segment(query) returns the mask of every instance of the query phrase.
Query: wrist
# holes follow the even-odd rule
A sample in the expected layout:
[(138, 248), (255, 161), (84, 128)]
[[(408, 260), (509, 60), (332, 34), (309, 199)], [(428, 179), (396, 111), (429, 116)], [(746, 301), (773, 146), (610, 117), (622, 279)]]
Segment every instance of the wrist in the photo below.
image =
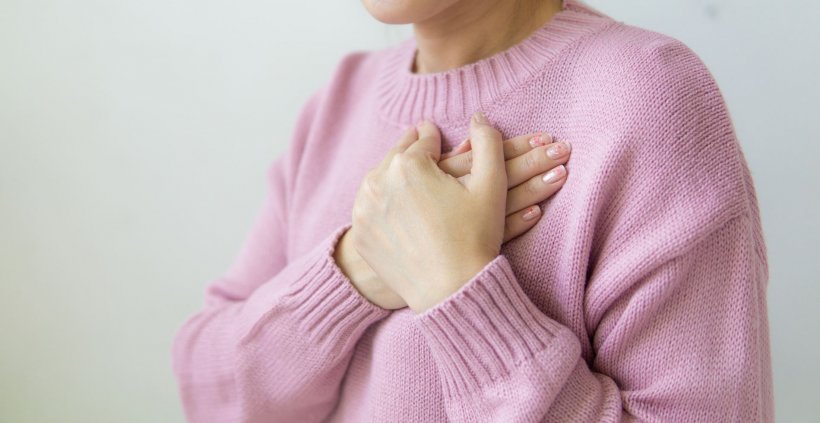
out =
[(339, 239), (334, 251), (333, 257), (336, 264), (349, 280), (355, 285), (360, 280), (364, 279), (364, 273), (369, 270), (369, 266), (359, 255), (351, 243), (351, 229), (348, 229)]
[(355, 290), (370, 303), (387, 310), (395, 310), (406, 306), (404, 300), (383, 284), (380, 278), (371, 267), (359, 254), (352, 244), (352, 229), (348, 229), (341, 237), (334, 252), (334, 259), (339, 268), (345, 275)]
[(407, 299), (408, 306), (417, 314), (421, 314), (451, 297), (483, 270), (486, 266), (496, 258), (498, 254), (491, 257), (488, 255), (474, 256), (469, 260), (462, 260), (457, 262), (458, 264), (450, 267), (441, 272), (441, 277), (428, 277), (424, 279), (426, 283), (420, 288), (413, 299)]

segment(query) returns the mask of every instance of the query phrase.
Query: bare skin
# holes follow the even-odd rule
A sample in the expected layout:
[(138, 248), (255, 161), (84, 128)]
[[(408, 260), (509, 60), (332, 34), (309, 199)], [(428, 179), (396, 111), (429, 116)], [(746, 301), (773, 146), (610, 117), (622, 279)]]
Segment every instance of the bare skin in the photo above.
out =
[[(541, 210), (537, 204), (547, 199), (559, 190), (566, 180), (567, 175), (563, 165), (570, 159), (571, 147), (567, 142), (554, 142), (548, 134), (538, 133), (530, 133), (503, 141), (503, 148), (508, 189), (507, 193), (504, 243), (530, 230), (541, 218)], [(352, 245), (352, 236), (349, 230), (341, 238), (334, 252), (334, 258), (339, 266), (360, 293), (373, 303), (385, 309), (399, 309), (407, 306), (406, 302), (388, 287), (361, 257)], [(463, 183), (469, 179), (472, 162), (471, 144), (469, 139), (450, 152), (442, 154), (438, 165), (440, 169)], [(548, 183), (543, 180), (548, 171), (558, 168), (559, 176), (555, 182)]]
[(418, 73), (439, 72), (469, 64), (511, 47), (548, 22), (562, 7), (561, 0), (361, 0), (365, 7), (376, 19), (389, 24), (412, 24), (418, 48), (414, 71)]
[[(569, 159), (569, 145), (554, 142), (545, 134), (532, 143), (535, 134), (526, 134), (502, 142), (500, 133), (479, 113), (471, 119), (471, 137), (451, 152), (442, 154), (439, 130), (430, 122), (425, 122), (405, 133), (377, 168), (370, 171), (358, 190), (353, 212), (353, 224), (336, 245), (333, 258), (357, 290), (372, 303), (385, 309), (396, 309), (408, 306), (416, 313), (422, 313), (447, 298), (499, 254), (501, 244), (531, 229), (541, 217), (537, 204), (556, 193), (567, 179), (563, 165)], [(364, 5), (373, 16), (386, 23), (412, 23), (418, 48), (413, 70), (418, 73), (438, 72), (471, 63), (511, 47), (551, 19), (561, 8), (561, 1), (522, 0), (363, 0)], [(563, 145), (563, 154), (552, 158), (546, 151), (557, 145)], [(558, 174), (557, 181), (545, 182), (542, 177), (553, 168)], [(412, 189), (405, 183), (413, 179)]]

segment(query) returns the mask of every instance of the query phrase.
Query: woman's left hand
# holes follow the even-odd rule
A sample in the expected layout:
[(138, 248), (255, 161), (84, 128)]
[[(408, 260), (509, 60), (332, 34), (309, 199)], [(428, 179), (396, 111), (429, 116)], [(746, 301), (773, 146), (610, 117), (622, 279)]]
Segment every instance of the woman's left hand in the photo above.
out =
[(427, 121), (407, 131), (379, 165), (367, 174), (357, 192), (352, 214), (356, 235), (353, 241), (354, 248), (387, 285), (402, 298), (414, 312), (421, 313), (447, 298), (473, 277), (500, 253), (504, 232), (507, 186), (507, 176), (501, 134), (493, 128), (481, 113), (475, 113), (470, 122), (472, 157), (471, 177), (463, 183), (439, 168), (438, 163), (441, 156), (441, 138), (437, 127)]

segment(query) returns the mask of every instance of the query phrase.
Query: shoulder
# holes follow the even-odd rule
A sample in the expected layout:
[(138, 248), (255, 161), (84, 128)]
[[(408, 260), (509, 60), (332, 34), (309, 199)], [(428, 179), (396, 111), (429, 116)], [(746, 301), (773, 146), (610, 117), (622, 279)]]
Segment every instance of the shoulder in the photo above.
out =
[(353, 50), (342, 54), (331, 68), (328, 77), (306, 95), (300, 105), (291, 135), (291, 141), (288, 148), (293, 159), (299, 162), (304, 152), (316, 138), (314, 133), (329, 124), (334, 125), (338, 122), (341, 112), (350, 117), (349, 111), (358, 110), (367, 110), (366, 102), (373, 97), (374, 84), (372, 82), (388, 61), (396, 58), (405, 43), (396, 46), (373, 50)]
[(739, 165), (743, 158), (729, 110), (723, 95), (713, 76), (701, 58), (685, 43), (668, 35), (619, 23), (589, 39), (582, 63), (578, 68), (591, 82), (585, 89), (600, 94), (594, 99), (608, 116), (608, 123), (622, 136), (617, 141), (637, 155), (663, 163), (655, 163), (654, 169), (664, 172), (673, 166), (702, 167), (714, 167), (722, 171), (699, 170), (703, 176), (714, 178), (711, 182), (741, 184), (743, 176)]
[(697, 71), (705, 71), (702, 60), (692, 49), (682, 41), (670, 35), (618, 21), (612, 23), (584, 40), (583, 53), (591, 57), (611, 60), (622, 70), (643, 70), (671, 68), (678, 69), (682, 68)]
[(354, 50), (342, 54), (332, 67), (327, 78), (309, 93), (301, 105), (296, 125), (299, 130), (306, 131), (325, 115), (334, 113), (334, 111), (350, 109), (356, 106), (355, 102), (363, 98), (366, 91), (371, 89), (369, 81), (377, 70), (385, 56), (389, 55), (392, 49), (385, 49), (381, 50)]
[(700, 57), (687, 45), (678, 39), (656, 32), (620, 23), (591, 38), (576, 71), (582, 74), (585, 82), (580, 83), (588, 93), (599, 94), (595, 99), (609, 116), (609, 121), (622, 133), (631, 135), (622, 140), (644, 149), (653, 148), (665, 154), (683, 148), (709, 147), (715, 155), (724, 155), (722, 159), (737, 159), (739, 154), (738, 141), (726, 101), (714, 77)]
[[(721, 174), (720, 179), (728, 178), (740, 183), (743, 176), (740, 167), (743, 157), (728, 105), (712, 73), (698, 54), (684, 42), (671, 36), (618, 22), (591, 40), (586, 62), (595, 64), (597, 89), (618, 108), (607, 110), (622, 132), (632, 135), (624, 140), (631, 143), (631, 147), (647, 154), (659, 154), (671, 165), (719, 164), (723, 167), (736, 164), (735, 172)], [(700, 158), (698, 163), (694, 162), (693, 151), (710, 151), (712, 159)]]
[(578, 48), (573, 70), (617, 94), (626, 101), (631, 101), (633, 106), (658, 107), (669, 103), (670, 99), (696, 106), (700, 100), (711, 99), (723, 99), (713, 76), (699, 55), (681, 40), (665, 34), (618, 22), (585, 39)]
[(354, 101), (367, 97), (376, 88), (374, 82), (379, 74), (384, 71), (385, 67), (399, 59), (409, 40), (407, 40), (399, 44), (379, 49), (367, 50), (353, 50), (342, 54), (333, 67), (328, 78), (324, 83), (318, 95), (320, 102), (331, 101), (335, 103)]
[(658, 251), (682, 247), (688, 242), (719, 227), (729, 220), (756, 207), (749, 171), (725, 100), (713, 76), (699, 56), (682, 41), (667, 35), (617, 22), (578, 45), (574, 59), (565, 64), (575, 108), (584, 112), (573, 125), (594, 128), (590, 134), (599, 138), (591, 141), (589, 154), (602, 159), (600, 182), (610, 188), (602, 194), (611, 219), (607, 224), (614, 238), (639, 242), (626, 233), (641, 233), (645, 228), (656, 234), (665, 234), (662, 245), (656, 245)]

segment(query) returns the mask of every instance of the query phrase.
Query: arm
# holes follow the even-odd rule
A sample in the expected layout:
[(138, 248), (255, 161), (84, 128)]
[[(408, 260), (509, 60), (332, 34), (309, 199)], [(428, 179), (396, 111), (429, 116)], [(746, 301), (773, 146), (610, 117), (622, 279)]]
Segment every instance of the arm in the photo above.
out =
[(222, 421), (321, 421), (337, 403), (341, 380), (352, 356), (354, 345), (369, 325), (386, 316), (388, 312), (370, 303), (357, 293), (333, 259), (333, 251), (339, 238), (350, 225), (338, 228), (311, 251), (297, 258), (286, 257), (288, 195), (318, 97), (318, 92), (304, 106), (288, 150), (270, 166), (268, 174), (269, 188), (264, 203), (239, 253), (226, 273), (208, 285), (203, 309), (187, 320), (178, 331), (173, 342), (173, 367), (186, 416), (189, 422)]
[(611, 283), (620, 285), (628, 281), (633, 290), (613, 300), (594, 333), (596, 354), (591, 364), (581, 358), (579, 341), (573, 332), (540, 311), (521, 290), (505, 256), (499, 256), (452, 297), (417, 318), (436, 359), (445, 393), (448, 416), (454, 421), (532, 422), (545, 421), (771, 421), (769, 349), (766, 317), (764, 263), (757, 259), (751, 218), (746, 214), (731, 219), (688, 249)]
[[(543, 312), (526, 296), (505, 256), (498, 256), (453, 295), (416, 318), (438, 364), (449, 418), (454, 421), (532, 422), (543, 421), (771, 421), (773, 417), (766, 295), (768, 270), (754, 188), (720, 92), (703, 64), (685, 45), (667, 38), (648, 45), (639, 63), (619, 84), (624, 116), (611, 120), (622, 137), (590, 147), (608, 163), (597, 179), (604, 188), (587, 216), (597, 233), (594, 255), (573, 259), (590, 260), (584, 288), (583, 317), (590, 339), (579, 340), (575, 333)], [(569, 257), (539, 257), (534, 260), (565, 260)], [(592, 350), (582, 354), (582, 345), (592, 342)], [(541, 284), (567, 283), (544, 279)]]

